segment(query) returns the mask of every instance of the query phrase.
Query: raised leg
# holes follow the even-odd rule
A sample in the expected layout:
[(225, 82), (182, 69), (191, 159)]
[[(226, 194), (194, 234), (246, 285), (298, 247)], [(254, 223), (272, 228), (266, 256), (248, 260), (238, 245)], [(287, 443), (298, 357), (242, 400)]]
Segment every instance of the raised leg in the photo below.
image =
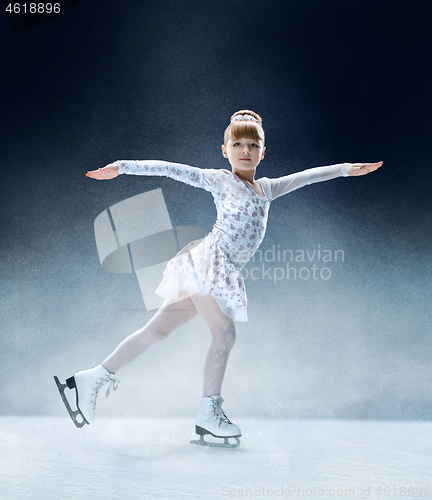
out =
[[(185, 292), (182, 299), (170, 302), (166, 301), (147, 324), (147, 325), (125, 339), (102, 364), (92, 369), (81, 371), (66, 380), (66, 384), (61, 383), (57, 377), (54, 378), (64, 404), (72, 420), (77, 427), (81, 427), (86, 424), (91, 424), (95, 419), (96, 400), (100, 387), (106, 383), (111, 382), (106, 396), (110, 394), (111, 387), (116, 390), (118, 382), (112, 375), (118, 371), (154, 344), (165, 338), (177, 328), (197, 315), (197, 311), (189, 296)], [(73, 410), (70, 405), (65, 394), (65, 388), (75, 390), (77, 410)]]

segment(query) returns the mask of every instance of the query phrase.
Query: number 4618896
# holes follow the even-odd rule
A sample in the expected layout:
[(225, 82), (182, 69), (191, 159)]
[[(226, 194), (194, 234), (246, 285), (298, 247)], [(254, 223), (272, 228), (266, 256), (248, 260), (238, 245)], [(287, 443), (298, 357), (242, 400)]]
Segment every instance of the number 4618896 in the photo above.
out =
[(27, 14), (43, 14), (60, 13), (61, 9), (60, 3), (9, 3), (6, 8), (6, 12), (13, 14), (18, 14), (22, 13)]

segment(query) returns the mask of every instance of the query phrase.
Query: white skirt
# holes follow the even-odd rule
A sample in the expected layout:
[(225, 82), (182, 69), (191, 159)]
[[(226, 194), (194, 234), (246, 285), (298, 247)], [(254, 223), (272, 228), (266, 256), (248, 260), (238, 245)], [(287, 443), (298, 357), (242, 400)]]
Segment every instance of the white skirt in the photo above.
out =
[(247, 322), (247, 299), (242, 274), (228, 258), (226, 254), (219, 248), (211, 232), (206, 238), (190, 243), (185, 247), (167, 264), (162, 281), (156, 290), (157, 294), (169, 300), (179, 299), (179, 291), (185, 291), (202, 295), (211, 294), (217, 301), (223, 313), (231, 318), (236, 322)]

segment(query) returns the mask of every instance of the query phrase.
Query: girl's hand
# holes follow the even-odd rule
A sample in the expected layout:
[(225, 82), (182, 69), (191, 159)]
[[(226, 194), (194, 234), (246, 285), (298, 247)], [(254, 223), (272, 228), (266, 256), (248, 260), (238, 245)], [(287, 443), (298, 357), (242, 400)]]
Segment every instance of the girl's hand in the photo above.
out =
[(356, 176), (365, 175), (376, 170), (383, 165), (383, 161), (380, 162), (376, 163), (360, 163), (348, 164), (347, 169), (347, 173), (351, 176)]
[(111, 179), (117, 177), (119, 174), (119, 168), (118, 164), (114, 163), (113, 163), (101, 168), (97, 169), (99, 170), (91, 171), (87, 172), (86, 176), (92, 178), (96, 179), (101, 180)]

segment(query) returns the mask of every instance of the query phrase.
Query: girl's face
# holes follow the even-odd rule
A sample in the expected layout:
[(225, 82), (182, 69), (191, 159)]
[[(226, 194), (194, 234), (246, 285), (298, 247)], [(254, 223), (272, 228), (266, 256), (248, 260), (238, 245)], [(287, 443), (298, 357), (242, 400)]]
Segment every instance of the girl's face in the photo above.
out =
[(249, 171), (254, 170), (264, 157), (265, 148), (263, 145), (263, 141), (251, 139), (242, 138), (232, 140), (230, 139), (226, 145), (222, 145), (222, 150), (224, 157), (228, 158), (233, 170)]

